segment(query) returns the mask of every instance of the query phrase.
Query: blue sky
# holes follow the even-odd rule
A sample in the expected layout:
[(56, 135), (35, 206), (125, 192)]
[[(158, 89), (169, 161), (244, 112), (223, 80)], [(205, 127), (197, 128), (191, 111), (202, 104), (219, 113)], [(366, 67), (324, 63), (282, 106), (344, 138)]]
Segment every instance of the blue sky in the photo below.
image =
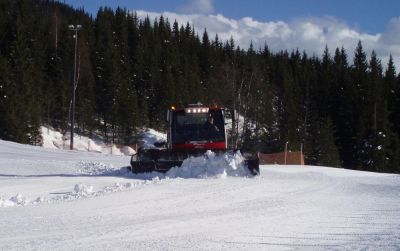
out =
[(326, 45), (332, 51), (338, 47), (343, 47), (347, 50), (350, 61), (358, 41), (361, 41), (368, 56), (374, 49), (384, 66), (391, 54), (399, 70), (400, 68), (400, 0), (272, 0), (160, 0), (59, 0), (78, 8), (82, 7), (94, 16), (100, 6), (116, 7), (120, 6), (132, 10), (136, 10), (140, 19), (149, 16), (152, 20), (162, 15), (172, 21), (176, 20), (181, 24), (190, 23), (200, 35), (206, 28), (211, 38), (217, 34), (221, 40), (226, 41), (233, 37), (237, 45), (247, 49), (251, 42), (257, 48), (263, 47), (266, 42), (272, 51), (286, 50), (291, 51), (295, 49), (303, 50), (310, 54), (321, 55)]
[[(388, 22), (392, 17), (400, 16), (400, 0), (294, 0), (235, 0), (216, 0), (204, 2), (211, 2), (213, 7), (209, 13), (214, 14), (221, 14), (229, 18), (233, 18), (237, 19), (245, 17), (252, 17), (257, 20), (262, 21), (289, 21), (295, 18), (332, 16), (347, 23), (347, 24), (360, 30), (370, 33), (377, 33), (383, 30)], [(193, 2), (189, 0), (103, 0), (96, 1), (94, 0), (66, 0), (65, 2), (76, 7), (83, 7), (89, 12), (95, 14), (100, 6), (109, 6), (113, 7), (120, 6), (135, 10), (144, 10), (154, 12), (161, 12), (165, 11), (183, 13), (182, 7)]]

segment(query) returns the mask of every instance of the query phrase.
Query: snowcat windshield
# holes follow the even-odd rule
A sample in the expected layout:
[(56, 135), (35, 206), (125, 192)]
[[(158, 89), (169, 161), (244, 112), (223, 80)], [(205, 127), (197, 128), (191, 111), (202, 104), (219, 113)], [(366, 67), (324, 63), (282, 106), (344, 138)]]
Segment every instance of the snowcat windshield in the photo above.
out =
[(217, 142), (225, 141), (224, 123), (222, 111), (220, 110), (215, 111), (211, 110), (207, 113), (186, 113), (183, 111), (175, 111), (172, 115), (172, 144), (179, 144), (188, 143), (192, 141)]

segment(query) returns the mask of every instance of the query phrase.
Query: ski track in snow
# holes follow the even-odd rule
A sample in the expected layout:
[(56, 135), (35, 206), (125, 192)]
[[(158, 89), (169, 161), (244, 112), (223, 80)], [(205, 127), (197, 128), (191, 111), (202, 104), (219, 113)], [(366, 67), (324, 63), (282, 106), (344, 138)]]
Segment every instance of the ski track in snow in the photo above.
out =
[(116, 250), (319, 250), (400, 250), (400, 176), (321, 167), (299, 166), (261, 166), (261, 176), (250, 178), (232, 157), (217, 158), (210, 153), (204, 158), (188, 160), (183, 168), (171, 170), (168, 174), (155, 173), (136, 175), (129, 173), (125, 167), (129, 162), (129, 157), (116, 156), (70, 151), (51, 150), (0, 141), (0, 250)]

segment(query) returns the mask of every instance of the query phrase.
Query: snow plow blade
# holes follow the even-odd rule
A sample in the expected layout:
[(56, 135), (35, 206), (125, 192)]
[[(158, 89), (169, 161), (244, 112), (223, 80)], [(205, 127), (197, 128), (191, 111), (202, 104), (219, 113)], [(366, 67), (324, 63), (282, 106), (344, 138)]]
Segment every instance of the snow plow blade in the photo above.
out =
[[(161, 150), (157, 149), (148, 149), (139, 151), (137, 155), (133, 155), (131, 159), (129, 170), (135, 173), (160, 172), (164, 173), (168, 172), (171, 168), (176, 167), (180, 167), (185, 159), (190, 157), (194, 157), (203, 156), (206, 151), (205, 149), (183, 150), (179, 151), (175, 150), (165, 149)], [(244, 159), (244, 164), (253, 175), (259, 175), (260, 172), (259, 167), (259, 160), (257, 156), (258, 155), (246, 153), (242, 155)], [(230, 151), (216, 151), (216, 154), (223, 154)], [(230, 152), (234, 152), (231, 149)]]

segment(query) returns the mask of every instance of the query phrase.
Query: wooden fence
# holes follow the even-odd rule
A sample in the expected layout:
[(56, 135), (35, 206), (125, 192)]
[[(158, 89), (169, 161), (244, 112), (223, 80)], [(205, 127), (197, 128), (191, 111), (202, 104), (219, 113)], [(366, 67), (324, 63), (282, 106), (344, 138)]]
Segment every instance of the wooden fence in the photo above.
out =
[(281, 153), (266, 154), (262, 153), (258, 153), (259, 159), (261, 165), (268, 164), (290, 165), (304, 165), (304, 155), (300, 152), (279, 152)]

